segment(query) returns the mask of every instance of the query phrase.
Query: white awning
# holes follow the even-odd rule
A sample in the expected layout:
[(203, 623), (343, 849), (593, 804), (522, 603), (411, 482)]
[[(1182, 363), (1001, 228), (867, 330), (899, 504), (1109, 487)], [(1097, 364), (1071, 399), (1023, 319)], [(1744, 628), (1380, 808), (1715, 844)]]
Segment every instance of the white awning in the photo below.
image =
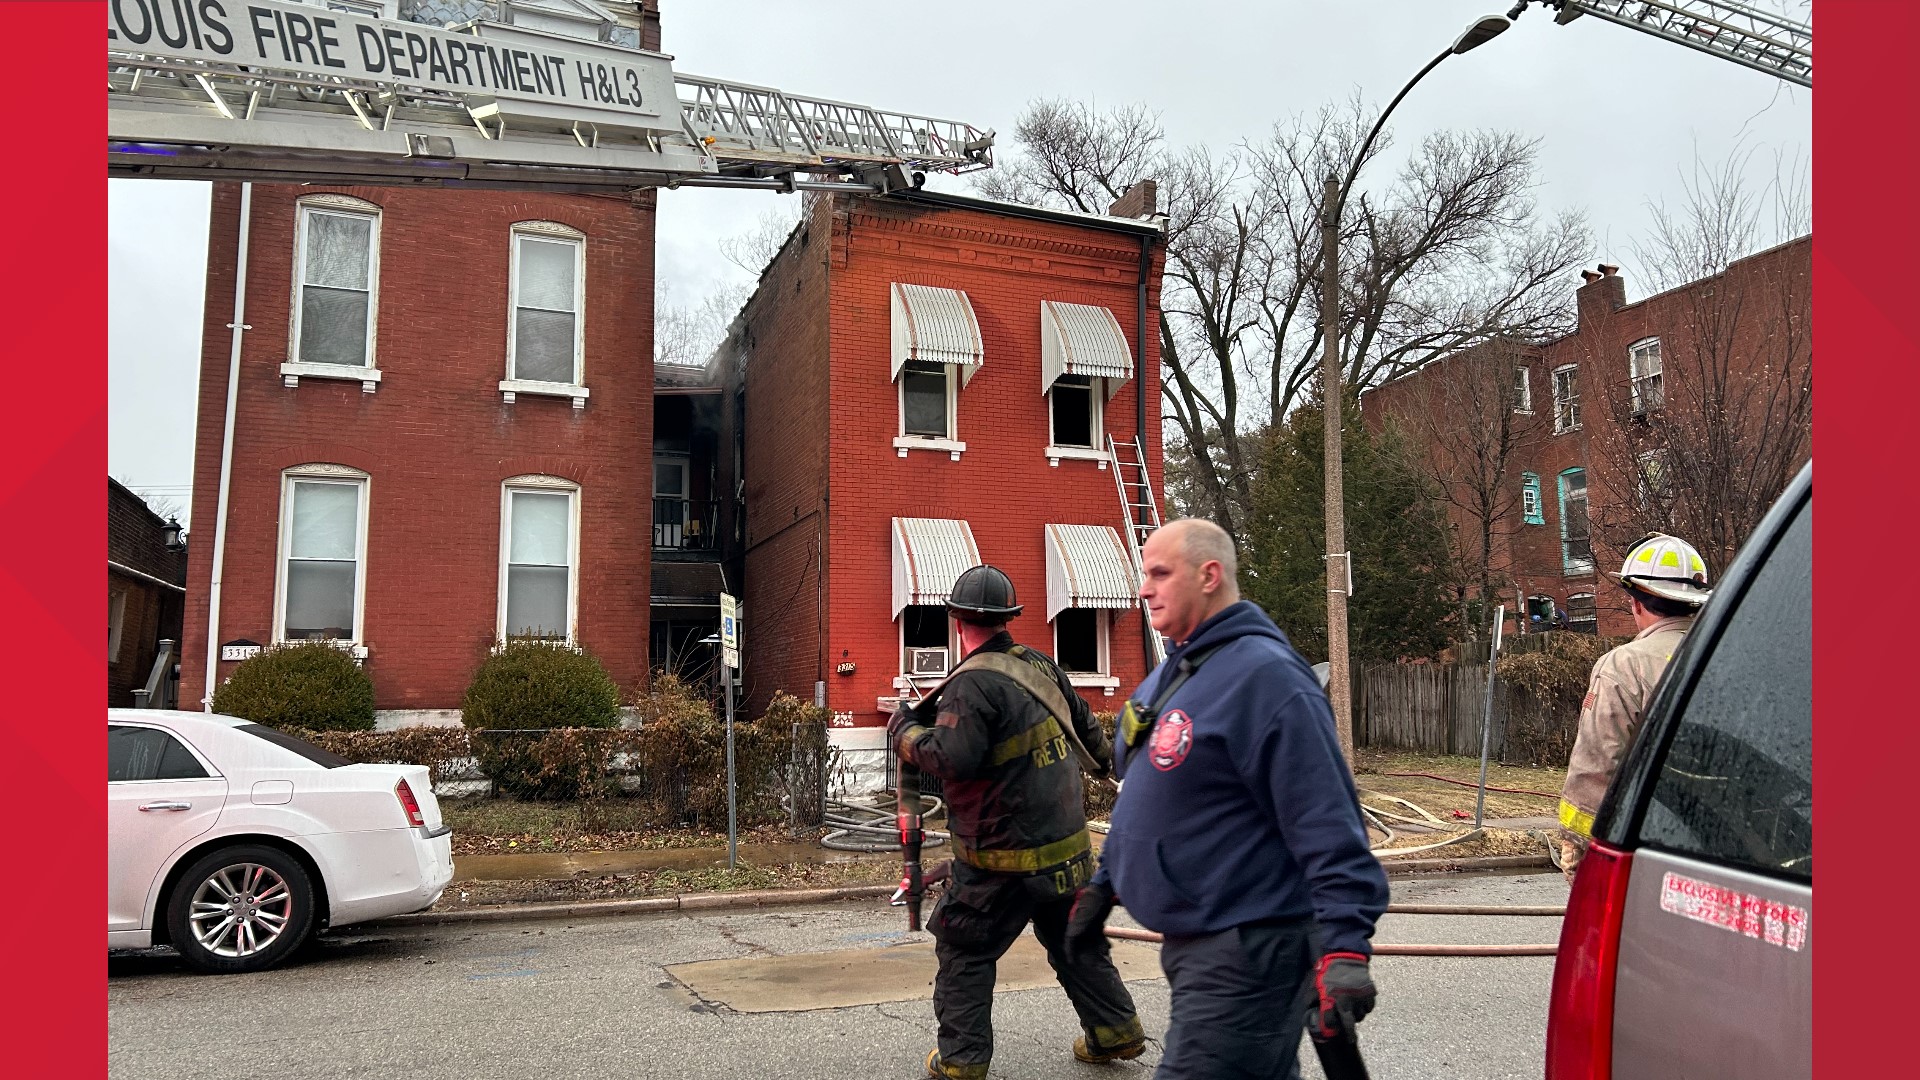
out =
[(1046, 527), (1047, 596), (1048, 620), (1052, 622), (1063, 608), (1127, 609), (1137, 604), (1137, 581), (1130, 554), (1116, 530), (1110, 526), (1050, 524)]
[(896, 619), (907, 605), (944, 605), (959, 574), (982, 562), (967, 521), (953, 519), (892, 518), (893, 614)]
[(896, 282), (891, 285), (892, 353), (891, 376), (897, 383), (903, 367), (910, 360), (961, 366), (962, 386), (969, 382), (983, 361), (982, 335), (968, 297), (963, 291)]
[(1063, 375), (1081, 375), (1105, 380), (1107, 397), (1111, 398), (1133, 374), (1132, 356), (1118, 320), (1109, 308), (1056, 301), (1042, 301), (1042, 393), (1046, 394)]

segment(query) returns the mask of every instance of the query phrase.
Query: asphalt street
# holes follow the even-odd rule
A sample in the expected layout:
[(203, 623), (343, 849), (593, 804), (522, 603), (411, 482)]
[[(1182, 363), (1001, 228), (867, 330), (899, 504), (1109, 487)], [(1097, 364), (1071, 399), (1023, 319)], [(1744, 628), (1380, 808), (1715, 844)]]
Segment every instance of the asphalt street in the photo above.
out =
[[(927, 941), (905, 931), (903, 914), (876, 901), (816, 906), (337, 932), (286, 967), (246, 977), (197, 977), (166, 951), (112, 956), (109, 961), (109, 1075), (134, 1080), (250, 1076), (293, 1078), (747, 1077), (781, 1080), (912, 1080), (933, 1043), (935, 1023), (928, 998), (789, 1012), (743, 1012), (697, 996), (665, 969), (694, 961), (846, 952), (860, 971), (859, 953)], [(1480, 958), (1381, 957), (1374, 964), (1381, 1005), (1360, 1031), (1373, 1076), (1398, 1080), (1539, 1077), (1552, 957)], [(1149, 1078), (1159, 1045), (1134, 1062), (1088, 1067), (1070, 1057), (1077, 1026), (1064, 993), (1052, 986), (997, 995), (994, 1078)], [(1376, 941), (1457, 943), (1554, 942), (1558, 918), (1391, 915), (1382, 922)], [(1559, 905), (1567, 893), (1560, 875), (1407, 878), (1393, 882), (1396, 902)], [(1150, 1036), (1165, 1029), (1169, 994), (1162, 979), (1143, 978), (1129, 983)], [(1320, 1076), (1308, 1049), (1304, 1076)]]

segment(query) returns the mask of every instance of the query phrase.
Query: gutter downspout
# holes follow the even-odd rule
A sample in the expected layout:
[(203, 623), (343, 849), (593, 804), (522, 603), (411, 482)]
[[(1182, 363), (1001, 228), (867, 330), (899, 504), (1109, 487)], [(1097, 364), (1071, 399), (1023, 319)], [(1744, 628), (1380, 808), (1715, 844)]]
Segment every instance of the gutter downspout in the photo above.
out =
[[(1140, 238), (1140, 250), (1136, 305), (1136, 434), (1141, 451), (1143, 472), (1147, 480), (1151, 480), (1145, 449), (1147, 396), (1145, 361), (1147, 340), (1147, 326), (1148, 280), (1151, 268), (1151, 235), (1142, 234)], [(1141, 614), (1143, 625), (1142, 643), (1146, 669), (1150, 672), (1156, 665), (1153, 643), (1153, 630), (1146, 612), (1142, 607)]]
[(204, 711), (212, 711), (212, 698), (216, 688), (219, 657), (218, 637), (224, 552), (231, 481), (231, 473), (243, 333), (251, 328), (244, 320), (246, 282), (247, 278), (252, 182), (241, 185), (233, 322), (227, 324), (232, 334), (213, 547), (211, 555), (205, 695), (202, 703)]

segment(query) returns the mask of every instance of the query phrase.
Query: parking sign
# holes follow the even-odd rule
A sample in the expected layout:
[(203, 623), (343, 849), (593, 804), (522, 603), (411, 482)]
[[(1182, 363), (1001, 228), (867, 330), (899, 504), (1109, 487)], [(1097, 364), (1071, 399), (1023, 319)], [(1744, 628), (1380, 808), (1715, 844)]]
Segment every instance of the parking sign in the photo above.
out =
[(737, 670), (739, 666), (739, 635), (736, 599), (729, 594), (722, 593), (720, 597), (722, 660), (727, 669)]

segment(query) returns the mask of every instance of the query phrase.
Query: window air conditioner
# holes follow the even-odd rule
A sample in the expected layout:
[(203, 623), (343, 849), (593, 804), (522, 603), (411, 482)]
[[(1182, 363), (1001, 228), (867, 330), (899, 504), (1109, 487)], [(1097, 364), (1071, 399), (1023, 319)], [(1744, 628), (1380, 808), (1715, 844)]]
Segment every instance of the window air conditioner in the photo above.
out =
[(909, 648), (909, 674), (915, 676), (945, 676), (949, 670), (949, 653), (946, 647)]

